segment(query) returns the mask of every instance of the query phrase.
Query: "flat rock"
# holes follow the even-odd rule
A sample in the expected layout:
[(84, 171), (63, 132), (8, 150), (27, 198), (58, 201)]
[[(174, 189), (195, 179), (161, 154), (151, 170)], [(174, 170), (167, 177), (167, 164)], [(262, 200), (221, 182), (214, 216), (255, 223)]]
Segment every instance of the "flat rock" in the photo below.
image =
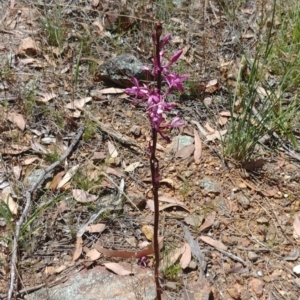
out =
[(200, 180), (200, 186), (205, 193), (210, 193), (219, 194), (221, 189), (220, 188), (219, 184), (215, 182), (212, 178), (206, 176)]
[[(154, 300), (156, 296), (156, 292), (153, 273), (150, 269), (134, 266), (132, 269), (135, 275), (131, 276), (123, 276), (117, 275), (107, 270), (106, 267), (98, 266), (93, 269), (88, 270), (84, 269), (70, 278), (62, 284), (49, 288), (43, 288), (25, 297), (28, 300), (39, 300), (43, 299), (58, 300), (130, 300), (135, 299)], [(126, 268), (131, 270), (130, 266)]]
[(141, 69), (143, 65), (141, 61), (134, 56), (130, 54), (122, 54), (111, 59), (105, 62), (99, 66), (98, 70), (95, 75), (95, 80), (100, 81), (111, 82), (119, 86), (124, 87), (129, 87), (133, 86), (131, 78), (133, 76), (140, 80), (145, 79), (146, 73)]

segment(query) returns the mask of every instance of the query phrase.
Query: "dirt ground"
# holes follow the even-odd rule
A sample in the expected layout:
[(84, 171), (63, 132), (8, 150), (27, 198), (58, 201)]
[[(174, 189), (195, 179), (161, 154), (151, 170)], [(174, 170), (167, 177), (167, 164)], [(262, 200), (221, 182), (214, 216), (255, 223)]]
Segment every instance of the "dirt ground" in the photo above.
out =
[[(0, 222), (0, 298), (6, 299), (11, 272), (11, 255), (16, 223), (25, 208), (26, 193), (37, 179), (31, 174), (48, 167), (62, 156), (83, 125), (84, 132), (68, 157), (49, 173), (45, 181), (32, 193), (30, 208), (21, 229), (18, 247), (15, 291), (21, 291), (20, 298), (38, 288), (55, 284), (58, 277), (66, 280), (75, 269), (92, 268), (110, 262), (138, 264), (138, 259), (116, 257), (115, 252), (98, 254), (90, 251), (100, 246), (109, 250), (134, 251), (151, 239), (153, 222), (152, 196), (148, 149), (151, 133), (144, 105), (134, 106), (122, 87), (96, 80), (97, 69), (106, 61), (119, 54), (131, 53), (146, 65), (150, 65), (152, 55), (151, 34), (156, 17), (164, 20), (164, 32), (173, 34), (168, 56), (178, 49), (183, 49), (183, 55), (177, 67), (179, 72), (190, 75), (190, 81), (183, 95), (175, 94), (169, 98), (177, 104), (175, 112), (181, 114), (185, 122), (184, 128), (171, 131), (172, 144), (159, 139), (158, 154), (162, 179), (160, 187), (160, 234), (163, 238), (161, 278), (165, 299), (299, 299), (300, 278), (292, 269), (299, 264), (299, 225), (295, 219), (299, 213), (299, 157), (295, 151), (294, 157), (281, 149), (262, 147), (258, 149), (255, 161), (245, 167), (223, 157), (222, 142), (217, 137), (218, 130), (228, 134), (229, 90), (235, 80), (243, 52), (254, 55), (265, 29), (257, 24), (271, 16), (272, 5), (255, 1), (245, 1), (236, 8), (235, 15), (229, 15), (221, 1), (187, 1), (175, 5), (170, 1), (93, 1), (0, 1), (0, 99), (1, 103), (0, 138), (1, 165), (0, 170), (1, 196), (10, 199), (10, 214), (2, 207)], [(192, 250), (192, 259), (184, 269), (178, 253), (189, 242), (184, 227), (198, 244), (205, 262), (199, 260)], [(178, 151), (178, 143), (187, 146), (194, 143), (199, 135), (201, 142), (201, 160), (196, 163), (193, 152)], [(98, 211), (102, 211), (92, 223), (105, 225), (102, 229), (87, 229), (79, 238), (78, 233)], [(125, 184), (122, 203), (117, 202), (122, 177)], [(150, 254), (146, 268), (153, 268), (153, 259)], [(211, 138), (207, 138), (199, 128), (205, 128)], [(118, 139), (112, 132), (118, 132), (125, 140)], [(11, 187), (10, 196), (4, 190)], [(229, 1), (227, 6), (234, 5), (235, 1)]]

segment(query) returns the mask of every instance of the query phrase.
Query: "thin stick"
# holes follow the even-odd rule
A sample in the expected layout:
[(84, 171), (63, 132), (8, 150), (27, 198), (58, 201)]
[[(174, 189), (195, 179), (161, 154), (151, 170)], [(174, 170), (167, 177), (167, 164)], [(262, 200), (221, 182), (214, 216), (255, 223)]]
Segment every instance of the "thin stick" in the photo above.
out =
[(16, 275), (16, 268), (18, 261), (17, 255), (18, 247), (18, 241), (21, 227), (25, 220), (27, 216), (29, 209), (31, 205), (31, 198), (32, 194), (45, 179), (45, 176), (54, 169), (64, 160), (68, 157), (73, 150), (77, 143), (81, 137), (84, 131), (84, 127), (80, 127), (73, 141), (69, 147), (63, 155), (54, 163), (48, 167), (44, 169), (40, 176), (32, 186), (25, 192), (25, 196), (26, 202), (25, 207), (19, 219), (16, 223), (16, 227), (14, 237), (12, 251), (11, 265), (10, 276), (10, 285), (7, 298), (9, 300), (11, 300), (13, 294), (15, 277)]

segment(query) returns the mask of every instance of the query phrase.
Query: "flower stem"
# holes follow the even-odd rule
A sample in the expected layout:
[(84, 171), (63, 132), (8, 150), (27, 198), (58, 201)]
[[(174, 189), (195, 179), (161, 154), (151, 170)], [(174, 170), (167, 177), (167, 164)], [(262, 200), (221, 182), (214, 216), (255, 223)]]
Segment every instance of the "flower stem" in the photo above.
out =
[[(159, 163), (156, 157), (157, 133), (157, 129), (152, 126), (152, 142), (150, 162), (151, 171), (152, 179), (153, 192), (154, 206), (154, 247), (155, 263), (154, 270), (156, 289), (156, 300), (161, 300), (161, 287), (159, 281), (159, 243), (158, 239), (159, 223), (159, 205), (158, 194), (160, 177), (159, 170)], [(160, 37), (162, 33), (162, 22), (157, 22), (155, 25), (155, 31), (156, 29), (155, 36), (156, 56), (157, 66), (158, 70), (156, 78), (157, 86), (158, 93), (161, 94), (162, 77), (160, 55)]]
[(158, 198), (159, 180), (159, 163), (156, 157), (156, 150), (157, 134), (157, 130), (154, 128), (152, 128), (152, 138), (153, 144), (151, 148), (151, 152), (150, 163), (152, 179), (153, 192), (154, 206), (154, 248), (155, 262), (154, 271), (156, 288), (157, 296), (156, 300), (161, 300), (161, 287), (159, 281), (159, 244), (158, 240), (159, 222), (159, 202)]

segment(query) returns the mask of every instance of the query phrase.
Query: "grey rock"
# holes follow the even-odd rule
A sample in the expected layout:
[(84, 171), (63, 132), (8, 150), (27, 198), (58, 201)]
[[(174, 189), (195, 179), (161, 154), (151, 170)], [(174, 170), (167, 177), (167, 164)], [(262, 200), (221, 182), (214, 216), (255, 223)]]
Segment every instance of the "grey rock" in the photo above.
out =
[(139, 126), (135, 125), (133, 125), (130, 129), (130, 131), (133, 135), (138, 136), (140, 136), (141, 132), (141, 128)]
[(200, 186), (203, 190), (204, 192), (209, 193), (219, 194), (220, 192), (220, 186), (213, 180), (209, 177), (204, 177), (204, 178), (200, 180)]
[(181, 149), (186, 146), (188, 146), (192, 144), (194, 140), (192, 137), (185, 135), (180, 135), (182, 136), (177, 136), (173, 138), (171, 143), (169, 147), (175, 152), (179, 151)]
[(108, 271), (103, 267), (98, 266), (90, 270), (83, 270), (68, 279), (65, 283), (57, 285), (51, 288), (44, 288), (26, 296), (26, 300), (39, 300), (43, 299), (60, 300), (128, 300), (137, 299), (137, 294), (141, 299), (150, 300), (154, 300), (156, 295), (156, 291), (153, 278), (154, 276), (150, 269), (144, 269), (137, 266), (133, 267), (134, 276), (120, 276)]
[[(33, 170), (26, 178), (25, 176), (25, 184), (30, 188), (34, 185), (41, 175), (44, 174), (44, 169), (35, 169), (37, 170)], [(51, 178), (52, 174), (50, 173), (48, 173), (48, 174), (44, 176), (44, 180)], [(39, 185), (38, 188), (41, 188), (41, 185)]]
[(257, 260), (258, 259), (258, 255), (254, 252), (253, 251), (249, 251), (248, 254), (248, 256), (249, 260), (253, 262)]
[(218, 213), (220, 213), (222, 216), (227, 210), (227, 205), (224, 198), (220, 196), (217, 196), (214, 200), (215, 208), (217, 209)]
[(250, 203), (249, 199), (245, 196), (241, 194), (238, 194), (237, 196), (237, 200), (240, 205), (245, 209), (248, 209), (250, 205)]
[(179, 8), (183, 7), (184, 1), (185, 0), (172, 0), (173, 5)]
[(111, 59), (100, 65), (98, 70), (95, 76), (95, 80), (100, 81), (112, 82), (119, 86), (124, 87), (131, 87), (133, 84), (131, 78), (133, 76), (140, 80), (145, 79), (146, 73), (141, 69), (143, 65), (141, 61), (134, 56), (130, 54), (122, 54)]
[(165, 286), (167, 288), (172, 290), (176, 290), (177, 287), (176, 282), (170, 282), (170, 281), (166, 283)]

